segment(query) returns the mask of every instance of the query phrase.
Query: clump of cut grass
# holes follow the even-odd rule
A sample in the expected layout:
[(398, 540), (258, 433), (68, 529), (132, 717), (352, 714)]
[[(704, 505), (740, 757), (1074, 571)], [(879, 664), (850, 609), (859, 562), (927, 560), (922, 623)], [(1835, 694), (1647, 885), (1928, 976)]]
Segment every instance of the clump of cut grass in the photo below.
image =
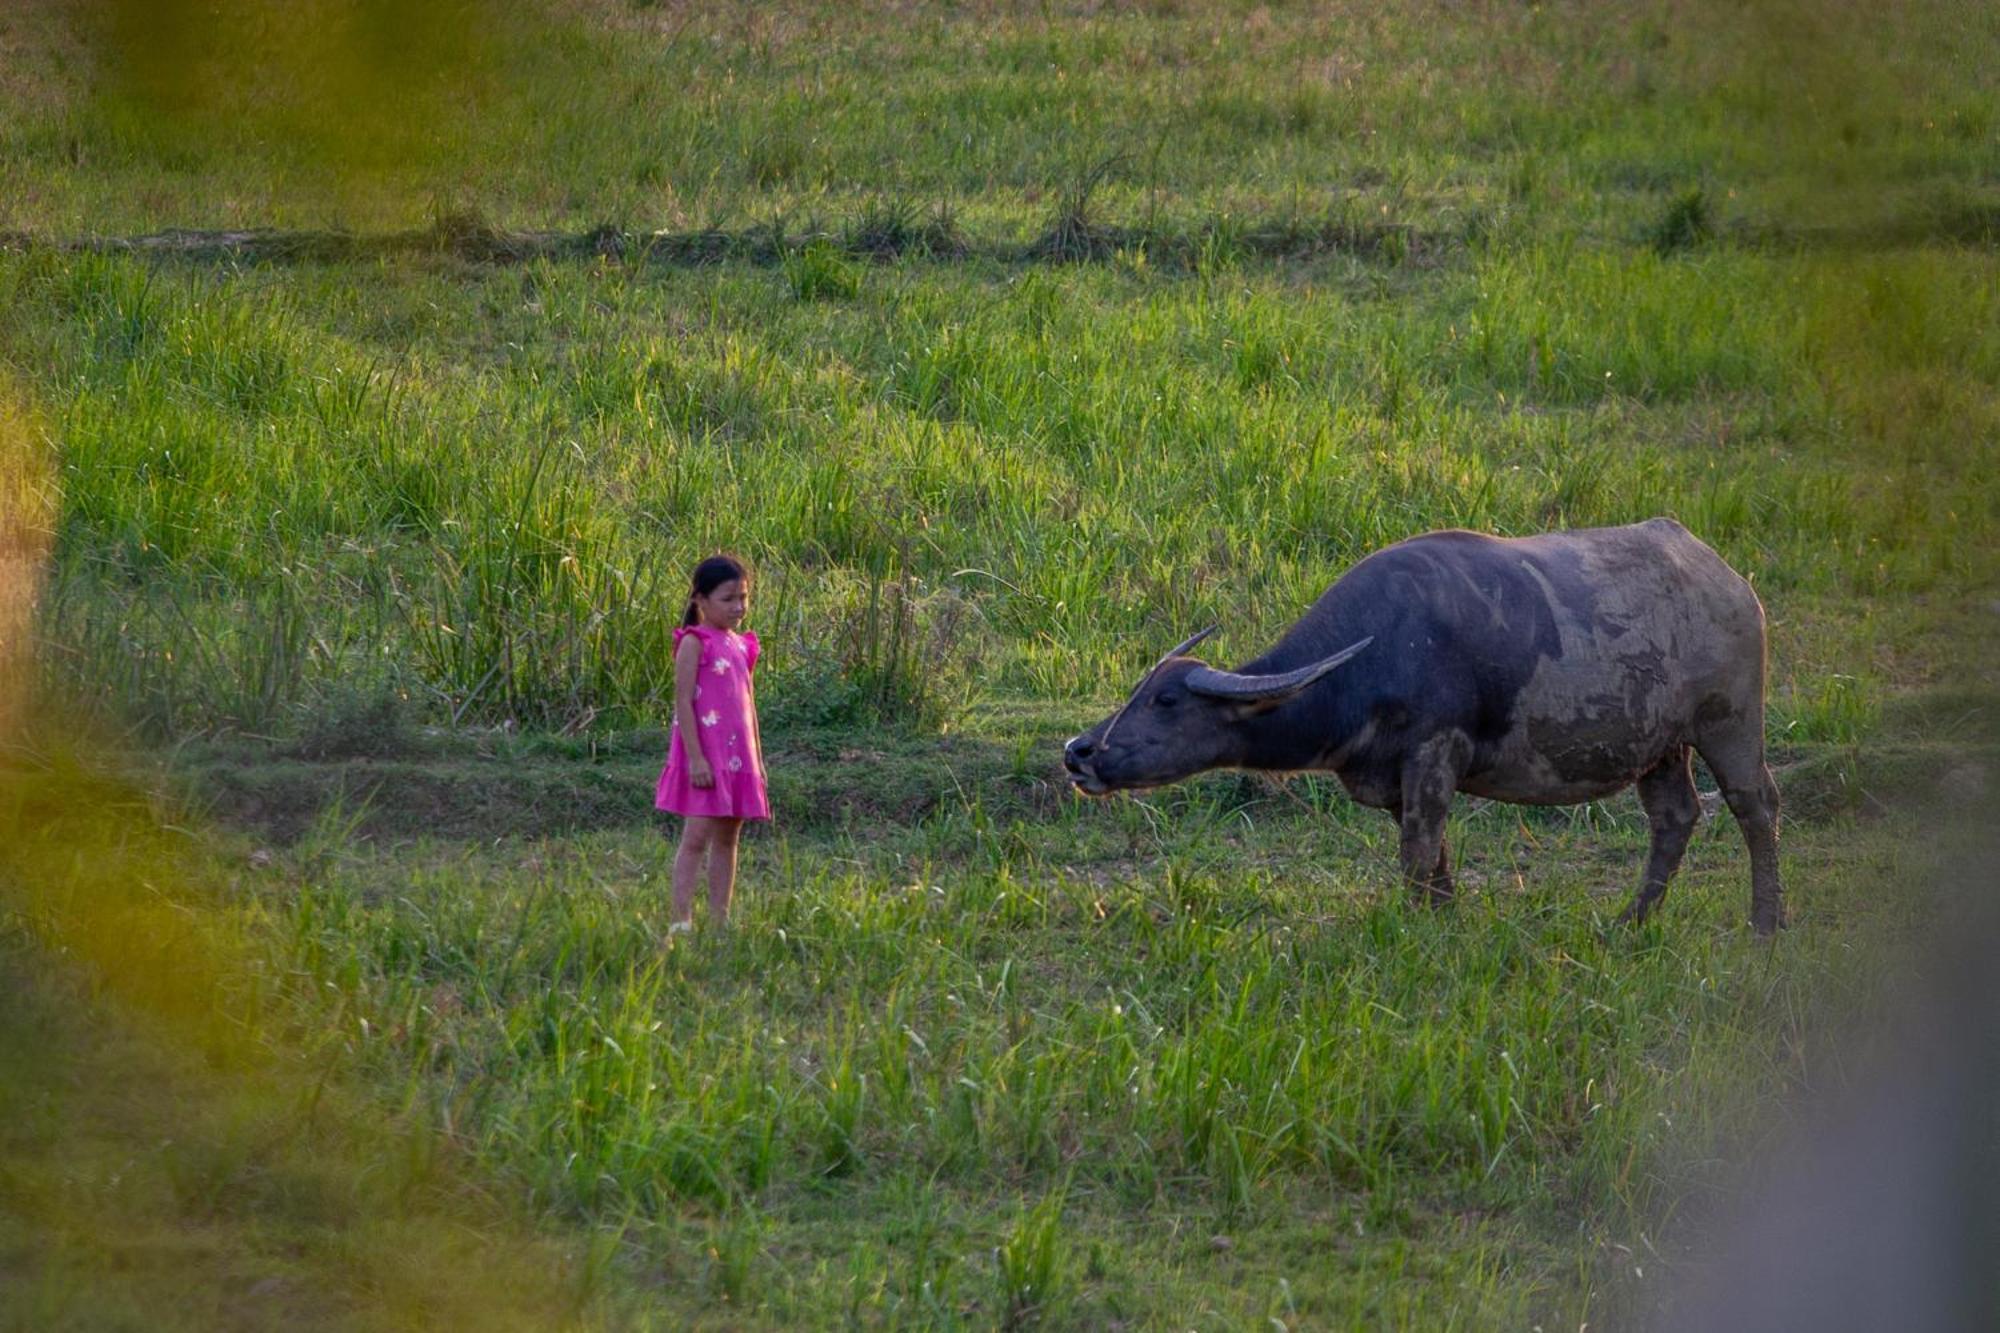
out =
[(844, 231), (844, 248), (851, 254), (880, 260), (911, 254), (937, 259), (958, 258), (969, 252), (969, 246), (948, 203), (939, 202), (927, 218), (915, 203), (906, 199), (878, 199), (869, 203)]
[(744, 239), (739, 233), (729, 231), (717, 225), (710, 225), (693, 231), (656, 231), (645, 236), (637, 252), (654, 262), (693, 266), (718, 264), (733, 258), (750, 258)]
[(470, 206), (449, 206), (439, 203), (433, 206), (430, 233), (431, 244), (437, 251), (472, 260), (488, 260), (509, 256), (515, 249), (514, 243), (478, 208)]
[(933, 207), (918, 236), (922, 254), (936, 258), (960, 258), (970, 256), (975, 248), (961, 225), (958, 212), (949, 199), (941, 199)]
[(846, 229), (845, 248), (852, 254), (879, 259), (894, 257), (916, 249), (921, 243), (922, 235), (917, 206), (905, 199), (877, 199), (866, 206)]
[(1242, 259), (1248, 253), (1242, 226), (1234, 219), (1225, 215), (1208, 221), (1195, 239), (1193, 249), (1193, 268), (1205, 280), (1213, 280)]
[(1101, 224), (1096, 218), (1091, 199), (1106, 177), (1124, 161), (1123, 154), (1112, 154), (1084, 170), (1061, 190), (1051, 218), (1039, 236), (1027, 248), (1028, 257), (1056, 263), (1076, 263), (1102, 259), (1114, 254), (1127, 242), (1124, 232)]
[(802, 301), (852, 300), (860, 294), (862, 274), (843, 258), (839, 249), (827, 240), (817, 238), (796, 251), (786, 253), (781, 262), (786, 280), (794, 295)]
[(615, 224), (608, 221), (601, 221), (578, 238), (576, 247), (579, 252), (602, 258), (624, 258), (630, 247), (630, 239), (627, 232)]
[(1715, 236), (1715, 223), (1712, 205), (1707, 192), (1702, 186), (1692, 186), (1674, 195), (1648, 229), (1647, 242), (1655, 252), (1664, 256), (1691, 250), (1710, 241)]

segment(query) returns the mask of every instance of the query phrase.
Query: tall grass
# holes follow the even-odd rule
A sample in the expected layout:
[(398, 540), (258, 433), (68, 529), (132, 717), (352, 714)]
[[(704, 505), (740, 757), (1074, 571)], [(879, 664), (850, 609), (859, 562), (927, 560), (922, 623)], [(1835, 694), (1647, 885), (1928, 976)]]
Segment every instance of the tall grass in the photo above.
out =
[[(5, 259), (65, 463), (57, 571), (44, 626), (58, 670), (117, 710), (162, 728), (294, 733), (332, 694), (365, 682), (434, 722), (566, 727), (662, 715), (683, 568), (716, 545), (743, 547), (765, 572), (773, 706), (803, 715), (945, 718), (973, 680), (1014, 680), (1034, 695), (1115, 688), (1174, 631), (1229, 607), (1235, 652), (1251, 651), (1367, 550), (1435, 525), (1513, 532), (1677, 514), (1782, 604), (1989, 578), (1996, 503), (1985, 397), (2000, 371), (1992, 265), (1980, 260), (1692, 257), (1562, 247), (1502, 253), (1415, 280), (1416, 305), (1356, 293), (1341, 259), (1302, 288), (1278, 276), (1156, 277), (1124, 270), (876, 270), (852, 299), (797, 303), (787, 281), (753, 271), (667, 274), (551, 263), (472, 277), (415, 267), (230, 276), (100, 257)], [(1857, 409), (1857, 374), (1885, 373), (1905, 414)], [(1920, 482), (1942, 467), (1961, 482), (1947, 491)], [(1863, 332), (1907, 316), (1891, 342)]]

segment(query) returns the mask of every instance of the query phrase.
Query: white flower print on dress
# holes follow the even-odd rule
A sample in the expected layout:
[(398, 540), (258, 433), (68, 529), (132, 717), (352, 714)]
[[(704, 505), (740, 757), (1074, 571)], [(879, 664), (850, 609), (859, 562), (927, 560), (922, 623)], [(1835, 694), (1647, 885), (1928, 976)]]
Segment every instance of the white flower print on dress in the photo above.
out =
[(732, 755), (728, 760), (726, 766), (727, 771), (733, 773), (740, 772), (743, 767), (743, 762), (740, 756)]
[(720, 716), (717, 710), (712, 709), (700, 716), (700, 722), (705, 727), (713, 727), (719, 724)]
[(727, 660), (719, 658), (713, 663), (712, 669), (714, 673), (719, 675), (726, 674), (730, 671), (731, 665)]

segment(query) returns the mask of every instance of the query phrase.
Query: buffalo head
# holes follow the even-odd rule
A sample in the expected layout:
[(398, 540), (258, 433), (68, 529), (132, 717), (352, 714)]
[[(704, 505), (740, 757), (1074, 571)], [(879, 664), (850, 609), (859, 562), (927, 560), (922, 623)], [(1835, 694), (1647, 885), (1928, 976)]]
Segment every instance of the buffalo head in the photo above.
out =
[(1249, 676), (1220, 670), (1185, 655), (1215, 631), (1214, 625), (1175, 647), (1148, 672), (1123, 706), (1107, 719), (1066, 743), (1064, 761), (1074, 787), (1090, 795), (1165, 785), (1209, 769), (1239, 765), (1247, 757), (1246, 725), (1247, 720), (1289, 699), (1361, 651), (1373, 640), (1367, 637), (1328, 657), (1286, 673)]

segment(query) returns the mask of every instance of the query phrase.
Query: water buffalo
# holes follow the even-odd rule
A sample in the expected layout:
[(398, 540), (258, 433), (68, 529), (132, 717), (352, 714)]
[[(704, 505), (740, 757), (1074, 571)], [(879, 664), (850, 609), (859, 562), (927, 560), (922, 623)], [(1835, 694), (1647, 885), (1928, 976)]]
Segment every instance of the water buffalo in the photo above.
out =
[(1750, 848), (1753, 926), (1767, 934), (1784, 921), (1777, 857), (1778, 791), (1765, 761), (1763, 725), (1766, 648), (1763, 610), (1749, 583), (1677, 521), (1657, 518), (1639, 524), (1508, 539), (1452, 529), (1419, 535), (1371, 554), (1337, 580), (1269, 652), (1230, 672), (1186, 655), (1214, 629), (1198, 633), (1159, 661), (1116, 713), (1067, 743), (1064, 762), (1075, 788), (1092, 795), (1164, 785), (1212, 768), (1333, 772), (1356, 800), (1398, 820), (1402, 870), (1414, 892), (1440, 902), (1453, 893), (1444, 833), (1449, 803), (1456, 790), (1518, 804), (1572, 804), (1600, 798), (1635, 783), (1652, 832), (1644, 880), (1621, 919), (1642, 920), (1659, 900), (1684, 853), (1700, 811), (1691, 768), (1691, 750), (1711, 768)]

